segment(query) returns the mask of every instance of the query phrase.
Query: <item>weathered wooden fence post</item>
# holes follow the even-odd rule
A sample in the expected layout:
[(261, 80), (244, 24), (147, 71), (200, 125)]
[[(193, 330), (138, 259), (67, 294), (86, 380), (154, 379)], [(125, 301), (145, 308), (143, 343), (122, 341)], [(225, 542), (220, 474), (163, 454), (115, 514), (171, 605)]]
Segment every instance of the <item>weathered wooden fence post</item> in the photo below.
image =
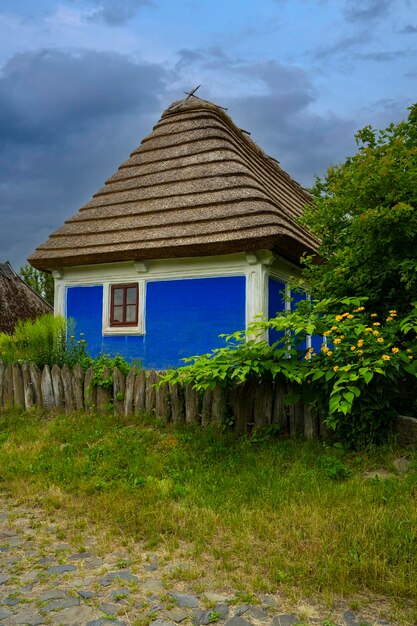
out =
[(59, 409), (63, 408), (65, 404), (64, 392), (64, 388), (61, 375), (61, 369), (57, 365), (53, 365), (51, 372), (52, 384), (54, 395), (56, 408)]
[(45, 365), (42, 372), (41, 381), (41, 386), (44, 405), (44, 408), (48, 411), (55, 407), (55, 402), (53, 389), (52, 382), (51, 373), (48, 365)]
[(125, 393), (124, 404), (124, 414), (129, 415), (133, 414), (134, 410), (134, 398), (136, 375), (136, 371), (133, 367), (129, 372), (126, 379)]
[(12, 368), (10, 364), (5, 368), (4, 377), (3, 404), (5, 410), (13, 408), (14, 404), (13, 379)]
[(187, 424), (195, 424), (199, 422), (200, 408), (200, 393), (193, 388), (192, 384), (187, 384), (185, 387), (185, 420)]
[(273, 390), (273, 383), (270, 381), (260, 381), (254, 391), (254, 421), (255, 427), (261, 427), (268, 426), (271, 422), (274, 395)]
[(230, 387), (229, 400), (234, 418), (235, 428), (238, 431), (251, 430), (254, 424), (254, 403), (256, 386), (258, 384), (256, 380), (250, 379)]
[(141, 369), (138, 373), (136, 377), (134, 388), (134, 411), (136, 415), (140, 414), (141, 412), (145, 411), (146, 405), (146, 374), (145, 370)]
[(214, 426), (218, 426), (225, 425), (229, 416), (228, 415), (227, 389), (221, 385), (217, 385), (212, 392), (212, 400), (211, 419)]
[(76, 410), (79, 411), (84, 409), (84, 373), (79, 363), (77, 363), (73, 369), (72, 375), (73, 389), (74, 402)]
[(3, 361), (0, 361), (0, 410), (3, 406), (3, 402), (4, 384), (4, 379), (5, 367)]
[[(31, 381), (30, 370), (30, 365), (25, 361), (22, 365), (22, 373), (23, 379), (24, 395), (25, 409), (30, 410), (35, 407), (35, 403), (33, 389)], [(1, 397), (0, 399), (0, 407), (1, 405)]]
[(96, 408), (97, 402), (97, 388), (92, 383), (94, 375), (94, 371), (92, 367), (89, 367), (85, 375), (84, 382), (84, 405), (86, 410), (90, 410)]
[(181, 424), (185, 422), (185, 405), (184, 390), (183, 385), (179, 383), (173, 384), (169, 383), (169, 389), (171, 409), (171, 419), (174, 424)]
[(20, 365), (19, 363), (12, 363), (12, 378), (13, 384), (14, 402), (14, 406), (18, 408), (25, 408), (24, 395), (23, 377)]
[(150, 375), (146, 378), (146, 388), (145, 407), (146, 411), (150, 413), (155, 413), (156, 395), (156, 390), (155, 386), (154, 386), (158, 379), (157, 373), (155, 371), (151, 371)]
[(114, 367), (113, 372), (113, 397), (114, 411), (115, 415), (124, 415), (125, 390), (126, 385), (124, 376), (118, 367)]
[[(110, 404), (111, 400), (111, 395), (109, 390), (102, 386), (97, 386), (97, 408), (99, 412), (105, 412), (108, 408)], [(103, 380), (105, 381), (110, 378), (110, 370), (106, 365), (103, 369)]]
[(41, 409), (43, 408), (43, 401), (41, 383), (41, 373), (39, 367), (34, 363), (30, 363), (29, 369), (30, 373), (30, 376), (34, 398), (35, 405)]
[(285, 404), (284, 399), (287, 393), (287, 386), (285, 380), (277, 379), (275, 381), (271, 423), (279, 426), (283, 433), (289, 434), (289, 407)]
[(202, 426), (207, 426), (211, 424), (212, 418), (213, 394), (212, 389), (208, 389), (204, 392), (202, 400), (201, 417), (201, 422)]
[(73, 387), (71, 373), (66, 363), (61, 369), (61, 375), (63, 386), (64, 391), (64, 395), (65, 413), (72, 413), (75, 409), (75, 405)]
[(304, 436), (308, 439), (313, 439), (319, 437), (319, 419), (318, 412), (314, 409), (307, 405), (304, 405)]
[[(165, 422), (170, 421), (171, 415), (170, 397), (168, 385), (164, 384), (156, 389), (155, 412), (157, 416), (161, 418)], [(160, 375), (158, 375), (157, 380), (159, 380)]]

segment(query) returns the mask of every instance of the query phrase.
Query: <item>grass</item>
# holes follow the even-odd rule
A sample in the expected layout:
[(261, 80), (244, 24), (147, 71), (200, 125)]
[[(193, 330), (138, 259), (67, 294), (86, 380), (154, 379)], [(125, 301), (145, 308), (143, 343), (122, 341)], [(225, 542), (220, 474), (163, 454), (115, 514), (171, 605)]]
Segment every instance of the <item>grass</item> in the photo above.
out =
[[(396, 614), (406, 615), (404, 623), (417, 621), (417, 613), (412, 607), (417, 597), (417, 452), (413, 447), (403, 451), (394, 444), (362, 453), (346, 454), (343, 450), (312, 442), (258, 438), (257, 442), (218, 433), (154, 426), (131, 418), (87, 415), (59, 416), (47, 419), (33, 414), (8, 413), (0, 421), (0, 486), (26, 502), (40, 504), (47, 511), (61, 512), (80, 544), (85, 528), (102, 538), (104, 545), (128, 545), (135, 541), (169, 559), (181, 552), (183, 564), (173, 569), (170, 578), (203, 588), (230, 589), (244, 597), (254, 593), (279, 593), (290, 601), (309, 596), (319, 597), (330, 605), (336, 598), (350, 598), (352, 604), (361, 604), (366, 594), (382, 595)], [(403, 476), (394, 475), (393, 458), (406, 455), (413, 463)], [(393, 473), (393, 478), (364, 480), (363, 472), (383, 468)]]

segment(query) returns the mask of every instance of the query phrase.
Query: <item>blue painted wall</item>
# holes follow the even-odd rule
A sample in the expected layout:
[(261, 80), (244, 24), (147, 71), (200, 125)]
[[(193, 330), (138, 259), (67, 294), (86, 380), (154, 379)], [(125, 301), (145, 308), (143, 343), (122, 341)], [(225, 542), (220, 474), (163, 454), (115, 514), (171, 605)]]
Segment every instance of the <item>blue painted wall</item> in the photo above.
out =
[(246, 280), (244, 276), (223, 277), (148, 282), (146, 286), (146, 303), (145, 320), (146, 334), (142, 336), (102, 336), (102, 308), (103, 290), (101, 286), (67, 288), (67, 317), (73, 317), (76, 321), (76, 333), (84, 332), (90, 354), (95, 357), (102, 352), (121, 355), (128, 359), (140, 359), (146, 368), (162, 369), (183, 364), (181, 358), (207, 352), (225, 343), (217, 335), (245, 328), (246, 288)]
[[(268, 317), (270, 318), (274, 317), (277, 313), (285, 310), (285, 284), (282, 282), (269, 276), (268, 281)], [(304, 292), (295, 291), (291, 290), (291, 310), (295, 310), (298, 303), (306, 298), (307, 294)], [(320, 352), (322, 344), (324, 340), (322, 336), (316, 335), (311, 336), (311, 345), (316, 353)], [(269, 330), (269, 340), (272, 344), (284, 335), (273, 330)], [(303, 351), (306, 349), (306, 342), (304, 341), (299, 344), (299, 349)]]
[[(285, 284), (279, 280), (269, 277), (268, 280), (268, 318), (272, 318), (285, 310)], [(273, 330), (269, 330), (269, 340), (271, 344), (274, 343), (283, 337), (284, 333)]]

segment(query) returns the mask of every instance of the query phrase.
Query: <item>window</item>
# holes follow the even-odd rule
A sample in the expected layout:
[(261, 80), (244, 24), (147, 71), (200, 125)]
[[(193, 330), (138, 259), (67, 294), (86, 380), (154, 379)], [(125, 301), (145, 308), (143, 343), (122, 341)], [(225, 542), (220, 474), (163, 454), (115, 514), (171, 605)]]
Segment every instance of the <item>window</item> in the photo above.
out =
[(111, 285), (111, 292), (110, 317), (110, 327), (127, 326), (138, 326), (138, 303), (139, 299), (138, 294), (138, 286), (137, 282), (132, 284)]

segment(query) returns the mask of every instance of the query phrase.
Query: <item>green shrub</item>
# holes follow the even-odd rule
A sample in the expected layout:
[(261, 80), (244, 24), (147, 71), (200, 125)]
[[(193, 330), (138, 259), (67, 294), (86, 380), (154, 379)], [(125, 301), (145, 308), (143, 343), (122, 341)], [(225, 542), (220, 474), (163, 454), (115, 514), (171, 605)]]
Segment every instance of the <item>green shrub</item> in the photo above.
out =
[(14, 334), (11, 336), (3, 334), (0, 335), (0, 357), (7, 364), (17, 361), (28, 361), (36, 363), (39, 367), (43, 367), (47, 363), (50, 367), (54, 364), (62, 365), (65, 361), (66, 357), (66, 323), (64, 318), (59, 316), (55, 316), (51, 313), (42, 316), (34, 320), (21, 320), (17, 323)]
[[(399, 319), (395, 310), (391, 309), (383, 316), (367, 310), (359, 298), (346, 298), (337, 303), (343, 307), (341, 314), (334, 314), (335, 301), (330, 299), (315, 303), (303, 302), (294, 312), (285, 312), (270, 320), (260, 319), (249, 326), (247, 331), (236, 332), (226, 337), (227, 346), (198, 357), (185, 360), (190, 364), (167, 373), (161, 380), (166, 383), (182, 381), (193, 384), (196, 389), (212, 388), (218, 384), (238, 383), (247, 379), (272, 380), (280, 376), (298, 385), (298, 394), (294, 395), (293, 401), (300, 399), (316, 407), (326, 419), (327, 424), (335, 433), (336, 438), (349, 447), (363, 447), (369, 444), (382, 442), (387, 436), (396, 411), (399, 385), (407, 376), (415, 380), (417, 375), (416, 361), (417, 349), (415, 338), (417, 327), (417, 303), (410, 311), (408, 316)], [(302, 349), (308, 335), (320, 335), (325, 338), (318, 354), (312, 348)], [(271, 345), (265, 339), (270, 328), (279, 332), (281, 338)]]

